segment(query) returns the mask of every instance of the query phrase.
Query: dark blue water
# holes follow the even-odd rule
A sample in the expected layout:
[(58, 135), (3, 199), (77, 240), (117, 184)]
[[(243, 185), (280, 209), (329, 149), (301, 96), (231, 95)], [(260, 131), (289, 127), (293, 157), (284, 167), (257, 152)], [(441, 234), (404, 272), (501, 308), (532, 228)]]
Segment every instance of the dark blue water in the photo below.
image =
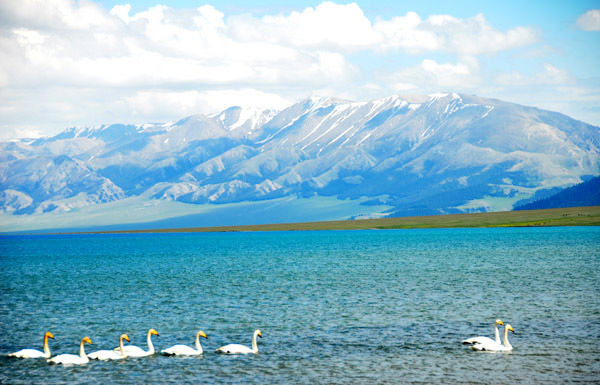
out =
[[(0, 383), (326, 383), (597, 383), (600, 378), (600, 228), (571, 228), (418, 230), (130, 235), (0, 237)], [(88, 335), (93, 341), (87, 352), (115, 347), (120, 333), (128, 333), (133, 344), (144, 347), (147, 329), (154, 328), (161, 334), (153, 339), (158, 349), (181, 343), (191, 345), (197, 329), (208, 333), (203, 357), (185, 358), (159, 356), (112, 362), (93, 362), (81, 367), (50, 366), (43, 360), (8, 359), (7, 354), (25, 347), (41, 349), (44, 331), (55, 333), (50, 345), (53, 354), (77, 353), (80, 339)], [(497, 317), (513, 325), (516, 332), (509, 337), (515, 351), (508, 353), (474, 353), (460, 344), (462, 339), (476, 335), (492, 335), (492, 323)], [(262, 329), (258, 355), (233, 357), (216, 355), (213, 349), (231, 342), (249, 345), (255, 328)]]

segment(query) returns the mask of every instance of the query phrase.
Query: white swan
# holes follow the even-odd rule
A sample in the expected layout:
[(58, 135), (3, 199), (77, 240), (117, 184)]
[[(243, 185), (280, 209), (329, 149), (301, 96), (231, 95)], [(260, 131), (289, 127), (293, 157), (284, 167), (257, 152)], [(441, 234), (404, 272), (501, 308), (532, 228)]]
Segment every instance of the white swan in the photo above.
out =
[(119, 339), (119, 346), (118, 351), (110, 350), (102, 350), (90, 353), (86, 356), (90, 359), (99, 360), (118, 360), (123, 359), (127, 357), (127, 355), (124, 349), (123, 340), (131, 341), (130, 340), (127, 334), (122, 334)]
[[(137, 346), (129, 345), (124, 345), (124, 350), (125, 354), (129, 357), (144, 357), (152, 355), (156, 352), (151, 339), (152, 335), (160, 335), (155, 329), (149, 329), (147, 335), (147, 339), (148, 351), (146, 351), (141, 348)], [(115, 352), (119, 351), (120, 347), (114, 349)]]
[(217, 353), (230, 354), (247, 354), (251, 353), (256, 354), (258, 353), (257, 340), (256, 341), (257, 336), (262, 338), (261, 330), (257, 329), (254, 333), (252, 341), (252, 350), (246, 346), (238, 344), (231, 344), (221, 347), (216, 350)]
[(196, 349), (185, 345), (175, 345), (169, 348), (162, 350), (161, 353), (167, 355), (201, 355), (203, 352), (199, 339), (201, 337), (207, 338), (207, 335), (201, 330), (196, 333), (195, 341), (195, 345)]
[(504, 325), (503, 321), (499, 320), (501, 319), (496, 319), (495, 324), (494, 322), (495, 341), (488, 337), (478, 336), (480, 337), (473, 337), (462, 341), (463, 344), (467, 344), (469, 345), (494, 342), (498, 344), (501, 344), (498, 328), (499, 325)]
[(9, 357), (26, 358), (50, 358), (51, 355), (48, 343), (48, 338), (54, 339), (54, 335), (50, 332), (46, 332), (43, 339), (43, 352), (35, 349), (23, 349), (19, 351), (9, 354)]
[(80, 365), (81, 364), (85, 364), (89, 362), (89, 359), (85, 353), (84, 347), (84, 343), (92, 344), (92, 340), (88, 337), (84, 337), (81, 341), (80, 346), (80, 350), (79, 355), (67, 354), (62, 354), (54, 357), (48, 360), (49, 363), (57, 364), (70, 365), (76, 364)]
[(504, 329), (503, 342), (504, 344), (497, 343), (494, 341), (489, 341), (482, 343), (476, 344), (471, 346), (472, 349), (478, 351), (510, 351), (514, 348), (511, 345), (508, 340), (508, 331), (514, 332), (513, 328), (510, 324), (506, 324)]

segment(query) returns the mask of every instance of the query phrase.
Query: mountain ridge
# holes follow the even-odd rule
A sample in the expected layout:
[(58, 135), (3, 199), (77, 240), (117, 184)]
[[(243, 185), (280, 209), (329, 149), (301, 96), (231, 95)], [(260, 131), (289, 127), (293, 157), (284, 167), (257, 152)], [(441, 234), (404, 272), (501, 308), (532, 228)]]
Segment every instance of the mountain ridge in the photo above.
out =
[[(364, 204), (384, 205), (389, 209), (379, 214), (396, 216), (487, 211), (513, 208), (512, 203), (532, 196), (536, 191), (579, 183), (583, 175), (599, 175), (600, 129), (558, 113), (477, 96), (452, 93), (438, 93), (427, 96), (406, 98), (396, 95), (366, 102), (357, 102), (325, 97), (310, 97), (279, 111), (233, 107), (214, 114), (189, 116), (174, 122), (136, 125), (117, 124), (67, 129), (54, 137), (0, 144), (0, 209), (6, 213), (16, 215), (70, 210), (144, 194), (155, 200), (172, 200), (197, 205), (260, 201), (290, 196), (306, 197), (327, 196), (343, 199), (365, 199)], [(57, 159), (78, 171), (78, 181), (68, 179), (70, 171), (60, 171)]]

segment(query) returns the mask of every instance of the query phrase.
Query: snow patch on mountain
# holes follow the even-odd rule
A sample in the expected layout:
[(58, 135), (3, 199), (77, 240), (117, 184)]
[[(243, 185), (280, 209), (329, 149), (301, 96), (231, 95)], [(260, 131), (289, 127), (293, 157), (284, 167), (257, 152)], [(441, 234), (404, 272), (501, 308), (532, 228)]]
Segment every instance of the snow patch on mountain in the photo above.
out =
[(26, 194), (15, 190), (9, 189), (0, 192), (0, 203), (2, 212), (9, 212), (11, 213), (17, 210), (23, 209), (29, 206), (33, 203), (33, 198)]

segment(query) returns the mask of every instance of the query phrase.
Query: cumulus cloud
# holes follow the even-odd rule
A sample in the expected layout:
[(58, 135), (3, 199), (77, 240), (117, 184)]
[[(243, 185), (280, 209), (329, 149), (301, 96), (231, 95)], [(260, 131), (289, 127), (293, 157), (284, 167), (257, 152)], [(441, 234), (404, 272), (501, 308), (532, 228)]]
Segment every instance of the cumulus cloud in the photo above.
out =
[(307, 49), (330, 50), (341, 52), (360, 50), (378, 43), (381, 37), (373, 28), (371, 22), (367, 19), (358, 5), (354, 3), (344, 5), (340, 5), (330, 2), (325, 2), (314, 8), (309, 7), (300, 12), (293, 12), (289, 15), (266, 16), (259, 18), (248, 15), (233, 16), (229, 20), (229, 25), (232, 37), (241, 42), (266, 41), (271, 44), (288, 46)]
[(20, 64), (4, 68), (12, 84), (54, 82), (91, 85), (134, 86), (176, 84), (274, 84), (282, 82), (326, 82), (347, 81), (356, 71), (344, 54), (364, 50), (450, 51), (465, 55), (495, 52), (529, 44), (537, 39), (536, 32), (526, 28), (518, 28), (503, 32), (493, 29), (482, 15), (469, 19), (458, 19), (445, 15), (432, 16), (423, 22), (415, 13), (371, 23), (356, 4), (341, 5), (329, 2), (286, 15), (255, 17), (248, 15), (228, 17), (208, 4), (193, 10), (175, 10), (163, 5), (157, 5), (133, 15), (129, 5), (115, 6), (108, 14), (93, 3), (85, 1), (75, 2), (65, 0), (47, 1), (26, 0), (4, 8), (17, 28), (4, 29), (3, 41), (20, 59)]
[(556, 85), (567, 85), (574, 84), (575, 80), (567, 70), (558, 68), (548, 63), (543, 63), (542, 69), (531, 76), (524, 75), (517, 71), (512, 72), (499, 75), (495, 81), (499, 84), (509, 86), (522, 86), (539, 85), (543, 86)]
[(519, 27), (504, 31), (494, 28), (483, 15), (462, 19), (447, 15), (434, 15), (424, 19), (414, 12), (388, 18), (368, 19), (358, 5), (327, 2), (290, 13), (257, 17), (250, 14), (228, 15), (209, 4), (193, 9), (175, 9), (165, 5), (156, 5), (135, 14), (129, 5), (117, 5), (109, 11), (90, 0), (23, 0), (12, 2), (0, 0), (0, 102), (9, 108), (0, 121), (0, 130), (15, 125), (38, 127), (55, 124), (55, 129), (75, 124), (83, 125), (113, 121), (142, 122), (147, 120), (180, 118), (181, 114), (205, 112), (211, 108), (224, 108), (233, 104), (277, 107), (322, 90), (339, 95), (350, 95), (352, 89), (387, 92), (388, 84), (374, 85), (362, 68), (351, 60), (351, 54), (370, 54), (384, 57), (388, 54), (436, 54), (455, 55), (459, 61), (442, 63), (425, 57), (418, 66), (392, 70), (396, 90), (422, 89), (425, 85), (438, 88), (477, 83), (480, 78), (477, 57), (526, 46), (539, 40), (539, 32), (531, 28)]
[(539, 32), (531, 28), (519, 27), (503, 32), (494, 28), (481, 13), (465, 20), (446, 15), (433, 15), (423, 21), (416, 12), (409, 12), (404, 16), (394, 17), (388, 20), (379, 19), (372, 24), (356, 3), (341, 5), (329, 2), (325, 2), (315, 8), (307, 8), (301, 12), (293, 12), (288, 16), (266, 16), (261, 19), (246, 15), (229, 18), (229, 26), (234, 36), (241, 41), (267, 41), (273, 44), (316, 49), (325, 49), (343, 52), (351, 52), (365, 50), (384, 52), (395, 50), (403, 50), (411, 53), (435, 51), (451, 52), (467, 55), (476, 55), (484, 53), (492, 53), (524, 46), (534, 43), (539, 40)]
[(481, 80), (478, 68), (478, 64), (476, 60), (470, 60), (460, 61), (456, 63), (438, 63), (436, 60), (426, 59), (417, 65), (399, 70), (389, 75), (386, 82), (392, 85), (393, 92), (431, 92), (441, 90), (445, 90), (462, 91), (471, 90), (481, 84)]
[(462, 19), (456, 18), (449, 15), (433, 15), (423, 21), (415, 12), (409, 12), (403, 17), (395, 17), (387, 21), (380, 21), (374, 25), (374, 29), (380, 32), (382, 39), (380, 45), (380, 49), (404, 49), (412, 53), (431, 51), (453, 52), (462, 55), (475, 55), (493, 53), (529, 45), (539, 40), (539, 32), (533, 29), (525, 27), (519, 27), (503, 32), (492, 27), (483, 14), (479, 14), (472, 18)]
[(586, 31), (600, 31), (600, 9), (595, 9), (597, 10), (592, 10), (588, 11), (582, 15), (577, 19), (576, 25), (580, 28)]

